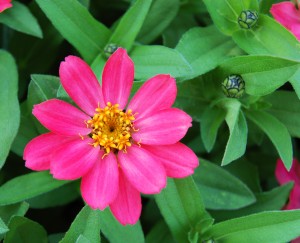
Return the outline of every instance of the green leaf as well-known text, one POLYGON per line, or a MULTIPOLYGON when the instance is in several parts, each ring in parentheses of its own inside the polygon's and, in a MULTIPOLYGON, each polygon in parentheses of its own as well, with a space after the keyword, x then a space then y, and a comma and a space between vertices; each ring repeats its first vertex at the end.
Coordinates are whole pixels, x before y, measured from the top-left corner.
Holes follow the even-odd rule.
POLYGON ((143 242, 145 241, 143 231, 140 222, 138 222, 134 225, 128 225, 124 226, 119 223, 114 217, 109 209, 105 209, 104 211, 100 211, 100 224, 102 232, 110 242, 119 243, 127 242, 136 243, 143 242))
POLYGON ((16 217, 13 217, 8 226, 9 227, 9 231, 6 235, 4 241, 4 243, 14 243, 18 242, 27 243, 46 243, 48 242, 47 237, 47 233, 45 229, 39 224, 38 223, 24 217, 18 216, 14 216, 16 217))
POLYGON ((110 32, 105 26, 94 19, 87 9, 76 0, 54 0, 50 1, 46 0, 37 0, 37 2, 40 7, 63 37, 74 46, 87 62, 91 63, 102 51, 110 36, 110 32))
MULTIPOLYGON (((188 242, 188 234, 192 228, 200 227, 203 225, 197 225, 200 221, 204 222, 203 219, 210 219, 210 217, 205 210, 203 201, 199 192, 192 178, 193 177, 188 177, 184 179, 168 179, 167 187, 159 194, 155 195, 155 198, 159 208, 175 239, 179 242, 188 242)), ((206 223, 205 221, 205 226, 208 227, 206 223)))
POLYGON ((222 221, 252 214, 266 211, 279 210, 283 208, 286 203, 294 183, 288 183, 288 184, 275 188, 270 191, 256 194, 256 202, 246 207, 236 210, 225 210, 209 211, 218 221, 222 221))
POLYGON ((298 97, 299 100, 300 98, 300 69, 293 75, 295 76, 291 77, 290 82, 294 89, 298 97))
POLYGON ((166 1, 164 0, 154 0, 148 13, 141 29, 138 35, 137 40, 145 44, 148 44, 155 40, 162 32, 171 22, 176 16, 179 9, 179 0, 166 1))
POLYGON ((265 98, 266 101, 271 103, 273 105, 268 109, 268 113, 269 112, 273 115, 286 126, 291 136, 294 136, 300 138, 300 122, 299 118, 300 114, 300 104, 299 100, 297 96, 294 92, 284 91, 277 91, 266 97, 265 98))
POLYGON ((168 227, 164 220, 161 220, 156 223, 147 235, 145 241, 147 243, 155 243, 159 242, 170 243, 175 243, 176 241, 174 240, 168 227))
POLYGON ((20 119, 20 112, 18 100, 18 77, 16 65, 14 60, 12 56, 7 52, 0 50, 0 98, 2 102, 0 102, 0 115, 1 113, 0 128, 1 133, 0 140, 0 169, 1 169, 8 155, 10 148, 18 130, 20 119))
POLYGON ((43 36, 42 31, 36 19, 31 13, 29 9, 23 4, 19 2, 15 1, 13 3, 13 7, 8 9, 0 15, 0 23, 2 23, 18 31, 37 37, 42 38, 43 36))
POLYGON ((100 222, 99 217, 100 211, 98 210, 93 210, 88 206, 86 206, 82 208, 82 209, 78 214, 71 225, 69 229, 66 233, 64 237, 60 242, 61 243, 65 243, 74 242, 82 235, 88 240, 92 242, 100 242, 100 222))
POLYGON ((248 187, 241 181, 236 177, 231 174, 224 169, 204 159, 200 159, 200 165, 195 171, 193 175, 194 180, 201 194, 206 208, 211 209, 224 209, 228 210, 241 208, 251 204, 256 200, 254 195, 248 187))
POLYGON ((20 176, 14 178, 4 184, 0 188, 0 205, 6 205, 15 203, 20 202, 24 200, 32 198, 55 189, 71 181, 64 181, 53 179, 49 172, 45 171, 46 172, 35 172, 20 176))
POLYGON ((127 49, 128 52, 131 48, 143 24, 152 2, 152 0, 137 0, 122 17, 111 37, 108 43, 112 43, 122 47, 126 49, 127 49))
POLYGON ((174 77, 180 79, 187 78, 192 70, 190 66, 182 56, 175 50, 162 46, 136 46, 132 51, 130 55, 132 59, 135 64, 135 79, 141 80, 145 80, 157 74, 169 74, 174 77))
POLYGON ((86 236, 81 235, 77 238, 76 243, 90 243, 92 242, 85 237, 86 236))
POLYGON ((226 59, 228 58, 232 50, 236 45, 232 40, 218 31, 214 25, 209 27, 199 27, 193 28, 186 32, 182 37, 175 49, 182 54, 187 61, 192 67, 192 71, 190 74, 190 78, 195 77, 207 72, 213 69, 226 59))
POLYGON ((28 211, 29 205, 27 202, 19 202, 21 203, 12 204, 0 207, 0 218, 7 224, 8 224, 13 216, 24 216, 27 211, 28 211))
POLYGON ((291 168, 293 156, 293 152, 291 138, 289 133, 286 127, 278 120, 273 116, 265 112, 261 111, 247 111, 246 116, 260 128, 270 139, 274 145, 278 152, 281 159, 282 159, 285 166, 288 170, 291 168))
POLYGON ((207 8, 209 13, 213 20, 216 26, 225 34, 230 35, 234 32, 240 29, 238 22, 238 18, 240 14, 243 10, 256 10, 258 13, 258 1, 248 0, 239 1, 233 0, 203 0, 207 8))
POLYGON ((248 132, 247 123, 243 113, 240 108, 241 108, 241 104, 238 100, 234 99, 226 99, 222 104, 223 108, 227 111, 226 112, 225 120, 229 128, 230 135, 226 146, 222 161, 222 165, 226 165, 235 160, 239 158, 245 153, 247 142, 247 134, 248 132))
POLYGON ((251 243, 255 242, 274 243, 278 243, 287 242, 299 236, 300 234, 300 210, 290 210, 292 211, 265 212, 252 215, 244 217, 234 219, 222 222, 215 225, 207 232, 208 235, 207 239, 213 238, 215 240, 222 242, 236 242, 251 243))
POLYGON ((201 118, 201 124, 200 122, 201 128, 201 137, 204 144, 206 150, 209 152, 211 151, 215 143, 218 132, 218 130, 225 118, 226 113, 225 113, 223 109, 220 109, 216 107, 211 107, 213 108, 208 107, 204 112, 201 118))
POLYGON ((271 18, 262 14, 259 17, 255 30, 249 30, 251 31, 243 30, 239 30, 233 34, 233 40, 244 50, 249 54, 266 55, 275 55, 282 58, 300 61, 300 50, 299 41, 286 29, 280 24, 271 18))
POLYGON ((6 225, 1 218, 0 216, 0 235, 1 235, 7 232, 8 230, 9 232, 9 230, 6 225))
POLYGON ((220 82, 224 80, 227 76, 233 74, 237 74, 241 75, 245 82, 245 92, 251 95, 260 96, 268 94, 272 92, 284 84, 298 70, 300 66, 297 62, 289 60, 276 57, 266 56, 238 56, 230 59, 221 64, 218 70, 218 77, 220 78, 220 82))

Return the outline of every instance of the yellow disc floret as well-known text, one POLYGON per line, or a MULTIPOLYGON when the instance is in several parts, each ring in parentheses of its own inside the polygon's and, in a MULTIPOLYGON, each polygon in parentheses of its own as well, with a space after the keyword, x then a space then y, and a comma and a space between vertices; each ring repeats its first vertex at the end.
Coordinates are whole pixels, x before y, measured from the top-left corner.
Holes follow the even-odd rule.
POLYGON ((106 155, 112 151, 122 150, 126 153, 126 147, 132 146, 132 140, 131 133, 135 131, 132 123, 135 119, 134 115, 131 110, 123 111, 119 109, 119 104, 112 105, 109 101, 105 108, 96 108, 96 112, 92 118, 87 121, 87 126, 92 128, 92 132, 90 136, 95 141, 91 144, 95 147, 99 146, 104 149, 106 155))

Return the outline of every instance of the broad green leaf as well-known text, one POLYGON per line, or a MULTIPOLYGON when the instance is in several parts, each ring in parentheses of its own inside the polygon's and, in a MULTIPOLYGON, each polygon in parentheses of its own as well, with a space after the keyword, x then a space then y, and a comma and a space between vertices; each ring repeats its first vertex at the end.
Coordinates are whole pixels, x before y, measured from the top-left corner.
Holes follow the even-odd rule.
POLYGON ((91 63, 102 51, 110 36, 110 32, 105 26, 94 19, 87 9, 76 0, 54 0, 50 1, 46 0, 36 0, 38 4, 56 28, 68 42, 69 42, 74 46, 87 62, 91 63))
POLYGON ((204 222, 203 219, 210 219, 210 217, 205 210, 203 201, 199 192, 192 177, 188 177, 184 179, 168 179, 167 187, 159 194, 155 195, 155 198, 159 208, 175 239, 179 242, 188 242, 188 233, 193 229, 197 227, 201 228, 202 225, 197 225, 200 221, 204 222))
POLYGON ((299 100, 300 98, 300 69, 299 69, 290 80, 289 80, 295 91, 298 97, 299 100))
POLYGON ((47 237, 47 233, 45 229, 39 224, 27 218, 19 216, 14 216, 11 220, 8 226, 9 227, 9 231, 6 235, 4 241, 4 243, 14 243, 18 242, 27 243, 46 243, 48 242, 47 237))
POLYGON ((284 58, 293 60, 300 61, 300 48, 299 41, 286 29, 280 24, 271 18, 262 14, 259 17, 255 30, 249 30, 251 31, 243 30, 238 31, 233 34, 233 40, 244 50, 249 54, 262 55, 272 55, 284 58))
POLYGON ((248 187, 241 181, 236 177, 231 174, 224 169, 210 162, 200 158, 200 165, 195 171, 193 175, 194 180, 201 194, 206 208, 211 209, 224 209, 228 210, 241 208, 251 204, 256 200, 254 195, 248 187))
POLYGON ((109 209, 105 209, 104 211, 100 211, 99 215, 100 221, 101 230, 102 232, 109 241, 109 242, 120 243, 126 242, 135 243, 143 242, 145 241, 143 231, 140 222, 138 222, 134 225, 128 225, 124 226, 119 223, 114 217, 109 209))
POLYGON ((233 74, 237 74, 241 75, 245 82, 245 92, 251 95, 260 96, 268 94, 272 92, 287 82, 289 78, 293 76, 296 71, 300 68, 300 64, 294 61, 289 60, 276 57, 268 56, 239 56, 227 60, 219 66, 218 71, 218 76, 221 80, 219 81, 221 82, 229 75, 233 74))
POLYGON ((231 0, 203 0, 216 26, 225 34, 230 35, 234 32, 240 29, 238 22, 238 18, 240 14, 243 10, 256 10, 258 13, 258 1, 254 0, 245 0, 241 1, 231 0))
POLYGON ((204 112, 202 116, 200 125, 201 127, 201 137, 204 144, 206 150, 209 152, 211 151, 215 143, 219 128, 224 120, 226 114, 223 109, 220 109, 216 107, 211 107, 213 108, 207 108, 204 112))
POLYGON ((137 0, 128 10, 123 16, 108 42, 109 43, 117 44, 117 45, 122 47, 126 49, 127 49, 128 52, 131 48, 143 24, 152 2, 152 0, 137 0))
POLYGON ((74 182, 72 182, 46 193, 40 195, 36 197, 32 198, 26 201, 30 204, 30 208, 46 208, 59 206, 67 204, 73 201, 80 196, 78 189, 78 183, 74 182))
POLYGON ((0 107, 0 112, 1 116, 0 125, 0 130, 1 134, 0 139, 0 170, 4 164, 9 152, 10 148, 15 137, 18 131, 19 124, 20 120, 20 112, 18 100, 18 77, 16 65, 14 60, 12 56, 7 52, 0 50, 0 100, 1 98, 0 107))
POLYGON ((83 235, 86 239, 91 241, 92 242, 100 242, 100 216, 99 218, 100 211, 98 210, 93 210, 88 206, 86 206, 82 208, 82 209, 78 214, 71 225, 69 229, 66 233, 64 237, 60 242, 61 243, 65 243, 76 242, 76 241, 80 235, 83 235))
MULTIPOLYGON (((60 82, 58 77, 47 75, 43 75, 33 74, 35 75, 31 75, 31 81, 29 85, 28 90, 27 100, 28 110, 30 111, 32 110, 34 105, 53 98, 56 98, 57 90, 59 88, 60 82)), ((39 132, 39 133, 43 133, 47 131, 35 118, 34 120, 35 124, 39 132)))
POLYGON ((0 238, 1 236, 1 235, 7 232, 8 230, 9 232, 9 230, 6 225, 1 218, 0 216, 0 238))
POLYGON ((138 35, 137 40, 145 44, 149 44, 150 43, 158 37, 162 32, 171 22, 176 16, 179 9, 179 0, 173 0, 169 1, 161 0, 154 0, 148 13, 141 29, 138 35))
POLYGON ((241 108, 241 104, 238 100, 234 99, 227 99, 221 104, 226 111, 225 120, 228 126, 230 134, 225 150, 222 161, 222 165, 226 165, 235 160, 239 158, 245 153, 247 142, 247 134, 248 132, 247 123, 243 113, 240 108, 241 108))
POLYGON ((260 128, 270 139, 274 145, 278 152, 280 157, 283 161, 285 166, 288 170, 291 168, 293 156, 293 151, 291 139, 290 135, 286 127, 277 119, 273 116, 265 112, 261 111, 247 111, 246 116, 260 128))
POLYGON ((0 23, 2 23, 18 31, 37 37, 42 38, 43 36, 42 31, 36 19, 31 13, 29 9, 23 4, 17 1, 13 1, 13 7, 8 9, 0 15, 0 23))
POLYGON ((85 237, 86 236, 81 235, 77 238, 76 243, 93 243, 85 237))
POLYGON ((147 235, 145 241, 147 243, 155 243, 159 242, 168 243, 175 243, 175 240, 174 240, 168 227, 164 220, 161 220, 156 223, 147 235))
POLYGON ((12 204, 0 207, 0 217, 7 225, 13 216, 24 216, 26 212, 27 212, 29 208, 29 204, 25 202, 19 202, 21 203, 12 204))
POLYGON ((0 188, 0 205, 6 205, 15 203, 23 201, 53 190, 71 181, 65 181, 53 179, 49 172, 45 171, 46 172, 35 172, 20 176, 12 179, 3 184, 0 188))
POLYGON ((130 55, 135 64, 135 79, 140 80, 145 80, 157 74, 169 74, 174 77, 179 79, 183 79, 187 78, 192 70, 191 67, 182 56, 180 53, 173 49, 168 48, 163 46, 136 46, 132 51, 130 55))
POLYGON ((255 242, 274 243, 278 243, 287 242, 299 236, 300 236, 300 210, 292 210, 290 211, 282 211, 266 212, 255 214, 248 216, 234 219, 226 221, 216 224, 209 230, 207 239, 213 239, 219 242, 236 242, 251 243, 255 242))
POLYGON ((232 50, 236 45, 230 38, 220 33, 214 25, 209 27, 199 27, 193 28, 186 32, 182 37, 176 47, 176 50, 181 53, 191 66, 193 71, 190 74, 190 78, 195 77, 207 72, 213 69, 226 59, 228 58, 232 50))
POLYGON ((266 97, 265 98, 266 101, 271 103, 273 105, 268 109, 268 113, 269 112, 273 115, 286 126, 291 136, 294 136, 300 138, 300 119, 299 121, 300 113, 300 102, 297 96, 294 92, 284 91, 277 91, 266 97))
POLYGON ((210 211, 213 217, 218 221, 222 221, 243 216, 266 211, 279 210, 283 208, 286 203, 293 185, 294 184, 290 183, 285 185, 275 188, 273 190, 256 194, 256 202, 246 207, 236 210, 224 210, 210 211))

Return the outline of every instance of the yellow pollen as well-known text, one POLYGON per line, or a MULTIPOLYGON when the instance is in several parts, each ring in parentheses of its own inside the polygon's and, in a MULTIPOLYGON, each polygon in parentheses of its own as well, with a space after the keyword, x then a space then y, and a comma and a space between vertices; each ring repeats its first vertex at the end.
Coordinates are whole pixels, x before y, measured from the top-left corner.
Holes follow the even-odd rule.
POLYGON ((99 106, 95 109, 95 113, 93 117, 89 120, 85 122, 88 127, 93 128, 90 136, 94 141, 91 145, 95 147, 100 146, 100 148, 104 150, 103 158, 112 151, 115 152, 121 150, 126 153, 126 148, 132 146, 132 139, 131 134, 139 129, 135 129, 132 123, 135 119, 134 115, 131 110, 123 111, 119 109, 119 104, 112 105, 112 102, 107 102, 107 106, 104 108, 100 108, 99 106))

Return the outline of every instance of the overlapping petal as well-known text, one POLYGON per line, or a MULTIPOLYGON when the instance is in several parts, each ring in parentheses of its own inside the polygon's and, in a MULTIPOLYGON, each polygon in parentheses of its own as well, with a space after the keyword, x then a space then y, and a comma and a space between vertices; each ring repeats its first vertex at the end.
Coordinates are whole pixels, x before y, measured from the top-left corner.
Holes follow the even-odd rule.
POLYGON ((61 62, 59 71, 59 75, 61 80, 62 85, 66 91, 75 103, 84 111, 92 117, 95 112, 95 110, 98 106, 103 107, 105 106, 104 102, 101 88, 99 83, 95 75, 91 69, 84 61, 79 58, 75 56, 67 56, 64 62, 61 62))
POLYGON ((95 148, 89 144, 93 142, 93 140, 89 138, 81 139, 76 137, 64 144, 64 146, 57 150, 51 158, 50 171, 53 175, 54 178, 64 180, 74 180, 79 178, 85 175, 96 163, 100 163, 101 157, 100 147, 95 148))
MULTIPOLYGON (((116 197, 118 193, 119 189, 119 177, 118 166, 116 157, 112 152, 96 163, 92 169, 88 173, 82 177, 81 188, 82 196, 88 205, 89 205, 94 209, 98 208, 102 210, 110 204, 116 197)), ((100 156, 103 156, 103 151, 101 151, 100 156)))
POLYGON ((119 152, 118 157, 119 162, 124 174, 130 183, 139 191, 147 194, 158 193, 165 187, 166 183, 166 174, 163 166, 160 161, 155 159, 148 151, 135 145, 131 145, 133 146, 128 149, 127 153, 119 152))
POLYGON ((150 152, 154 156, 161 161, 166 171, 166 176, 174 178, 182 178, 190 175, 194 173, 194 169, 199 165, 198 159, 194 152, 188 147, 182 143, 178 142, 178 143, 170 145, 159 145, 153 146, 147 145, 143 145, 143 148, 150 152))
POLYGON ((287 210, 300 209, 300 184, 297 184, 295 183, 291 192, 290 193, 289 201, 285 208, 287 210))
POLYGON ((138 113, 136 117, 138 119, 148 116, 157 111, 169 108, 172 106, 176 98, 177 90, 175 79, 169 75, 160 74, 162 75, 157 75, 145 82, 142 86, 136 93, 128 105, 128 109, 132 109, 134 113, 138 113))
POLYGON ((12 7, 13 6, 11 2, 11 0, 1 0, 0 3, 0 13, 7 9, 12 7))
POLYGON ((174 108, 171 108, 163 110, 157 112, 151 116, 148 116, 142 119, 137 120, 134 124, 135 128, 140 130, 132 134, 133 139, 143 144, 156 145, 162 145, 173 144, 179 141, 186 133, 189 127, 191 127, 191 117, 181 110, 174 108))
POLYGON ((87 128, 85 122, 91 118, 84 113, 68 103, 60 100, 54 99, 50 100, 46 101, 34 106, 33 111, 34 116, 48 129, 53 132, 62 135, 69 136, 73 136, 85 135, 90 133, 91 129, 87 128))
POLYGON ((103 70, 102 77, 102 86, 103 94, 105 102, 110 102, 113 104, 120 104, 120 109, 124 109, 127 103, 133 83, 134 77, 134 65, 132 61, 127 54, 126 49, 118 48, 111 56, 108 60, 103 70))
POLYGON ((270 10, 271 13, 277 21, 287 28, 290 29, 291 25, 298 22, 299 24, 300 22, 300 11, 298 11, 293 3, 289 1, 284 1, 286 2, 282 2, 275 4, 273 4, 270 10))
POLYGON ((281 159, 278 159, 277 162, 275 171, 275 175, 277 179, 280 184, 284 184, 290 182, 290 181, 294 181, 298 184, 300 185, 300 166, 299 162, 295 159, 293 161, 290 171, 287 171, 281 159))
POLYGON ((65 137, 57 135, 53 133, 48 133, 39 136, 30 141, 26 146, 24 150, 24 154, 23 156, 24 160, 26 160, 25 166, 33 170, 39 171, 46 170, 50 169, 50 160, 52 155, 55 150, 60 148, 68 139, 65 137))
POLYGON ((119 178, 119 190, 118 194, 116 198, 110 206, 110 208, 113 214, 122 225, 131 224, 135 224, 138 220, 140 216, 142 208, 141 197, 139 191, 134 188, 131 184, 126 178, 121 170, 120 169, 119 178))

